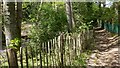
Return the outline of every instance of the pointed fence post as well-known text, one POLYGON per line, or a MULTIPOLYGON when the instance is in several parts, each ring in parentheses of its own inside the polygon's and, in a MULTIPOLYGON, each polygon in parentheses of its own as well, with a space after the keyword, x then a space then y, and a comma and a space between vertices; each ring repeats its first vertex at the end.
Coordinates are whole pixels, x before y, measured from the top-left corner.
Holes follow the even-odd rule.
POLYGON ((28 68, 28 57, 27 46, 26 45, 25 50, 26 62, 26 67, 28 68))
POLYGON ((18 62, 17 62, 17 58, 14 57, 17 57, 17 53, 15 52, 16 51, 10 48, 10 49, 7 49, 7 57, 8 57, 9 68, 18 68, 18 64, 17 64, 18 62), (14 61, 14 62, 13 61, 14 61), (17 64, 17 65, 16 65, 17 64))
POLYGON ((40 68, 42 68, 42 43, 40 43, 40 68))
POLYGON ((22 55, 23 57, 22 52, 22 47, 20 47, 20 60, 21 68, 23 68, 23 60, 22 57, 23 59, 22 55))
POLYGON ((60 64, 61 68, 63 68, 64 64, 64 33, 62 33, 60 37, 60 42, 61 40, 60 45, 61 57, 61 66, 60 64))

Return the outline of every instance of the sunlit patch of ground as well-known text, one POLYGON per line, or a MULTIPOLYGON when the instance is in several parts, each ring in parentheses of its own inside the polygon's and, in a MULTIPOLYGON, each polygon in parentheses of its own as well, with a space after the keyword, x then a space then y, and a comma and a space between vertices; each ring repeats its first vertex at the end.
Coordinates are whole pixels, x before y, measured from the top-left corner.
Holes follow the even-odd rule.
POLYGON ((24 36, 28 35, 29 32, 31 27, 32 27, 32 24, 23 24, 21 28, 22 32, 21 30, 21 35, 24 36))

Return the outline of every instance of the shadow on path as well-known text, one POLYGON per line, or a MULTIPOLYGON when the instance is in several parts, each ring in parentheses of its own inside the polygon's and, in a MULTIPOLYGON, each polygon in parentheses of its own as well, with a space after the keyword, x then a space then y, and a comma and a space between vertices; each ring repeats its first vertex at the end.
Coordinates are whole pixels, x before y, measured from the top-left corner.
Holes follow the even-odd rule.
POLYGON ((114 35, 104 29, 96 28, 94 32, 95 38, 94 37, 95 41, 96 44, 95 49, 88 59, 87 63, 89 67, 90 66, 103 66, 107 67, 108 65, 108 68, 110 68, 111 65, 111 67, 114 66, 120 66, 120 61, 119 63, 120 57, 119 53, 120 55, 119 49, 120 41, 119 43, 120 39, 120 36, 116 35, 114 35))

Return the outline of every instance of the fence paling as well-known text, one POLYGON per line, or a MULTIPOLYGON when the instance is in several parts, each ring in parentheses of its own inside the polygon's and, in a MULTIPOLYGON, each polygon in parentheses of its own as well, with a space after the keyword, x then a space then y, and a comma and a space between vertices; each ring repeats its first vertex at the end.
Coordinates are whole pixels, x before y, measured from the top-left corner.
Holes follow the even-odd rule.
POLYGON ((7 50, 9 49, 6 49, 5 52, 6 52, 8 64, 9 64, 8 52, 7 50))
POLYGON ((51 52, 51 48, 50 45, 51 47, 50 43, 52 42, 48 41, 49 42, 48 45, 48 66, 51 66, 51 53, 50 50, 51 52))
POLYGON ((64 42, 63 35, 61 35, 60 39, 61 43, 60 43, 61 55, 61 68, 63 68, 63 63, 64 65, 63 61, 64 61, 63 57, 64 59, 63 55, 65 54, 63 54, 64 48, 64 42))
POLYGON ((49 61, 49 65, 51 68, 52 64, 52 56, 51 47, 52 47, 51 43, 52 43, 50 39, 49 44, 49 58, 50 56, 49 61))
POLYGON ((78 59, 81 51, 81 34, 79 38, 78 36, 78 42, 79 40, 78 45, 78 49, 79 47, 78 52, 78 59))
POLYGON ((36 56, 35 54, 36 60, 36 64, 37 68, 38 68, 38 50, 36 45, 35 49, 36 47, 36 56))
POLYGON ((42 68, 43 65, 42 60, 43 62, 42 51, 42 43, 40 43, 39 46, 39 54, 40 58, 39 56, 40 61, 39 59, 40 65, 39 64, 40 68, 42 68))
POLYGON ((48 58, 49 58, 48 62, 48 66, 51 67, 52 65, 51 56, 52 58, 51 49, 51 40, 49 40, 49 48, 48 46, 49 50, 48 58))
POLYGON ((42 50, 43 56, 43 61, 44 65, 42 66, 45 66, 45 43, 42 44, 43 48, 43 52, 42 50))
POLYGON ((58 41, 57 43, 58 39, 56 36, 56 42, 54 43, 56 43, 55 47, 56 51, 55 56, 56 54, 56 66, 58 66, 59 58, 58 50, 59 52, 58 47, 58 41))
POLYGON ((66 50, 65 52, 66 48, 65 50, 66 41, 65 43, 66 39, 65 40, 66 35, 63 35, 63 40, 64 44, 63 42, 64 47, 63 45, 64 52, 63 50, 63 55, 64 59, 63 57, 64 61, 63 59, 64 65, 65 67, 66 65, 66 64, 65 61, 66 63, 65 59, 66 55, 65 54, 66 50))
POLYGON ((55 48, 54 53, 54 66, 57 66, 56 61, 55 62, 56 58, 56 45, 55 47, 56 43, 56 36, 54 39, 54 50, 55 48))
POLYGON ((28 55, 27 50, 28 52, 27 47, 25 47, 25 51, 26 61, 26 67, 28 68, 28 55))
POLYGON ((60 63, 60 36, 58 36, 57 43, 57 52, 58 58, 57 56, 58 60, 57 65, 61 64, 60 63))
POLYGON ((33 56, 33 52, 34 46, 32 50, 32 48, 30 45, 31 56, 32 64, 32 68, 34 68, 34 63, 33 56))
POLYGON ((21 68, 23 68, 23 60, 22 57, 23 59, 22 54, 22 47, 20 47, 20 60, 21 68))
POLYGON ((46 41, 46 65, 48 68, 48 43, 46 41))
POLYGON ((50 43, 51 47, 51 64, 52 68, 54 68, 54 64, 53 55, 54 57, 53 52, 54 51, 53 44, 53 38, 51 41, 51 45, 50 43), (53 48, 53 49, 52 50, 52 48, 53 48))
POLYGON ((65 59, 66 61, 65 56, 66 58, 65 53, 66 52, 65 49, 66 42, 64 41, 66 41, 65 37, 67 36, 65 34, 63 37, 64 42, 63 40, 64 44, 63 42, 64 45, 63 50, 64 48, 63 54, 64 52, 63 58, 64 56, 63 60, 64 58, 63 63, 64 61, 64 66, 66 66, 66 62, 65 59))
POLYGON ((51 44, 53 49, 52 52, 52 64, 53 68, 54 68, 54 48, 55 50, 54 45, 54 39, 52 39, 52 43, 51 44))
MULTIPOLYGON (((71 35, 67 34, 63 34, 50 40, 51 41, 41 43, 39 46, 39 49, 38 46, 35 46, 31 47, 30 45, 31 50, 30 48, 32 63, 32 65, 33 67, 31 68, 34 68, 34 60, 33 58, 35 58, 36 62, 35 60, 36 63, 35 66, 37 63, 37 67, 39 64, 40 68, 42 68, 42 66, 48 66, 46 67, 50 66, 52 67, 57 66, 61 66, 61 68, 64 66, 70 66, 74 64, 75 64, 74 61, 75 60, 81 57, 79 56, 81 52, 81 47, 85 40, 90 38, 91 33, 89 31, 87 32, 82 32, 78 35, 76 36, 72 36, 72 33, 71 35), (35 53, 33 53, 34 48, 36 49, 35 52, 35 53), (38 54, 40 57, 38 58, 38 57, 38 54), (39 58, 40 59, 39 62, 38 61, 39 58), (39 55, 38 52, 38 50, 39 51, 39 55), (35 55, 34 57, 33 54, 35 55)), ((26 65, 28 68, 28 58, 29 60, 27 51, 28 50, 26 46, 25 51, 26 61, 26 65)), ((22 59, 22 48, 19 49, 21 49, 20 54, 20 56, 21 54, 20 59, 22 59)), ((23 65, 22 63, 24 62, 20 61, 21 62, 21 66, 23 65)))
POLYGON ((55 52, 56 48, 55 50, 55 37, 53 40, 53 50, 54 48, 53 54, 53 58, 54 64, 53 62, 53 67, 56 66, 56 62, 55 61, 56 57, 55 52))
POLYGON ((40 51, 39 49, 40 53, 40 68, 42 68, 42 53, 41 55, 42 49, 42 44, 40 42, 40 49, 39 47, 40 51))
POLYGON ((65 37, 66 38, 65 45, 65 56, 66 54, 65 59, 65 64, 67 67, 68 60, 66 59, 68 50, 68 46, 67 48, 68 44, 67 41, 68 43, 68 37, 67 37, 69 35, 65 35, 67 36, 65 37))
POLYGON ((46 60, 46 56, 45 52, 46 54, 45 42, 42 44, 43 49, 42 52, 43 56, 42 54, 43 59, 42 63, 43 61, 43 66, 45 66, 46 62, 45 58, 46 60))
POLYGON ((68 42, 68 48, 67 46, 68 50, 67 52, 68 56, 68 60, 66 56, 66 59, 68 61, 67 66, 71 65, 70 64, 70 51, 69 53, 70 49, 70 36, 68 34, 68 39, 67 44, 68 42))

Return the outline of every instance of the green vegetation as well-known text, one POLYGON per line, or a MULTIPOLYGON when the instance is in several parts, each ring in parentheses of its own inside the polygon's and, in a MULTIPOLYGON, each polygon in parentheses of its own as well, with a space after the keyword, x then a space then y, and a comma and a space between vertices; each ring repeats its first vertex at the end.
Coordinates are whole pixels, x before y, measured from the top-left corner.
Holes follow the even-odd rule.
MULTIPOLYGON (((30 2, 26 3, 26 2, 22 3, 18 2, 19 3, 12 2, 10 3, 6 3, 0 4, 3 11, 2 12, 0 17, 0 23, 2 21, 3 29, 3 33, 5 33, 4 42, 4 43, 7 47, 5 48, 9 49, 13 49, 16 50, 15 52, 9 51, 8 52, 7 58, 9 59, 9 65, 7 61, 2 64, 0 64, 2 66, 21 66, 22 64, 21 63, 23 62, 23 66, 40 66, 42 63, 42 66, 60 66, 58 65, 65 66, 86 66, 87 64, 87 59, 92 52, 95 48, 96 44, 94 38, 94 28, 98 27, 105 28, 107 31, 107 27, 110 31, 111 32, 118 31, 119 34, 119 27, 113 24, 118 23, 120 23, 119 20, 119 7, 115 7, 120 5, 118 4, 120 3, 113 2, 111 6, 107 8, 105 2, 70 2, 30 2), (27 23, 28 25, 21 28, 21 26, 26 25, 27 23), (106 24, 110 25, 109 29, 106 24), (27 31, 26 27, 27 28, 29 29, 27 31), (21 35, 22 33, 23 31, 23 35, 21 35), (18 58, 18 62, 17 64, 17 60, 18 58), (13 55, 14 57, 10 56, 13 55), (2 20, 1 17, 3 18, 2 20), (31 25, 30 27, 28 26, 31 25)), ((115 33, 111 34, 114 35, 114 34, 115 33)), ((1 56, 0 59, 2 59, 1 56)))
POLYGON ((9 44, 8 48, 11 48, 18 51, 20 47, 20 39, 16 38, 13 40, 11 40, 10 45, 9 44))

